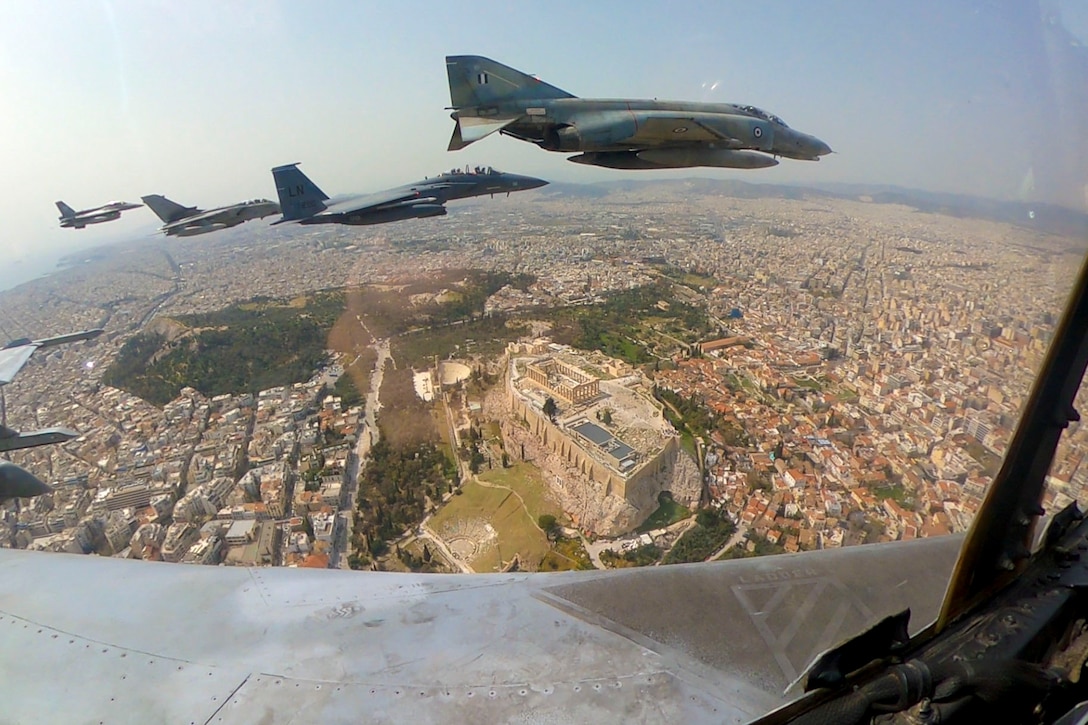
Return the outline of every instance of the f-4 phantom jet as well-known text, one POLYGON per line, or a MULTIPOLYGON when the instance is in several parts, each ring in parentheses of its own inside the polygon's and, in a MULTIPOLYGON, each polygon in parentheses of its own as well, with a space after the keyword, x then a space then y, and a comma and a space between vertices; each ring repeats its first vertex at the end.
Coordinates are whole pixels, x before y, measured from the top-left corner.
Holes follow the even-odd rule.
POLYGON ((294 222, 305 224, 334 223, 352 225, 366 225, 445 215, 447 201, 472 197, 527 190, 545 186, 548 182, 533 177, 504 173, 489 167, 450 171, 439 176, 374 194, 331 199, 297 168, 298 163, 274 167, 272 171, 284 217, 273 223, 294 222))
POLYGON ((280 213, 280 207, 274 202, 264 199, 258 199, 205 211, 195 207, 185 207, 163 196, 155 194, 142 197, 142 201, 165 223, 160 229, 166 236, 193 236, 239 225, 248 221, 280 213))
POLYGON ((750 105, 626 99, 582 99, 525 73, 481 56, 447 56, 446 60, 455 129, 447 149, 456 151, 495 132, 534 143, 549 151, 582 152, 568 159, 576 163, 621 169, 660 169, 704 166, 751 169, 778 165, 777 157, 814 161, 831 152, 829 145, 817 138, 790 128, 781 118, 750 105))
POLYGON ((121 212, 141 207, 143 205, 121 201, 114 201, 98 207, 76 211, 62 201, 56 201, 56 205, 61 214, 59 218, 61 228, 71 228, 82 229, 89 225, 120 219, 121 212))

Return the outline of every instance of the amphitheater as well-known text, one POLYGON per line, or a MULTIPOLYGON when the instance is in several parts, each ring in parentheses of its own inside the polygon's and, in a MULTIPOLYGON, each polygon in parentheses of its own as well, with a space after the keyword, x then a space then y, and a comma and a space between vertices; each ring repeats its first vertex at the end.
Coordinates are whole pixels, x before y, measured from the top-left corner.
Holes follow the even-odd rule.
POLYGON ((463 562, 468 563, 481 554, 495 546, 497 535, 493 527, 483 519, 478 518, 466 520, 459 519, 446 523, 438 532, 454 556, 463 562))
POLYGON ((458 362, 446 360, 439 363, 439 377, 441 385, 446 386, 455 384, 469 378, 471 374, 471 369, 465 364, 458 362))

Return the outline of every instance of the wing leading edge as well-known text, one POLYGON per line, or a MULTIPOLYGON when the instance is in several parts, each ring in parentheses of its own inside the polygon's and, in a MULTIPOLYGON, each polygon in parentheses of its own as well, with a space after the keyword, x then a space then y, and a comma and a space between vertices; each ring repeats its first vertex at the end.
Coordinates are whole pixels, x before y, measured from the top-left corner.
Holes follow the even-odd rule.
POLYGON ((0 385, 5 385, 11 383, 19 372, 29 360, 37 346, 32 343, 15 347, 0 349, 0 385))
POLYGON ((178 721, 277 722, 366 719, 373 722, 508 722, 531 716, 556 721, 743 722, 783 703, 782 690, 812 655, 904 606, 912 606, 919 625, 935 614, 961 539, 949 538, 708 564, 546 575, 412 575, 293 569, 246 569, 155 564, 0 549, 0 647, 22 655, 0 660, 0 689, 7 717, 20 721, 103 719, 112 722, 178 721))
POLYGON ((91 329, 78 332, 36 340, 23 339, 12 342, 0 349, 0 386, 11 383, 15 377, 37 349, 46 348, 68 343, 92 339, 102 334, 103 329, 91 329))

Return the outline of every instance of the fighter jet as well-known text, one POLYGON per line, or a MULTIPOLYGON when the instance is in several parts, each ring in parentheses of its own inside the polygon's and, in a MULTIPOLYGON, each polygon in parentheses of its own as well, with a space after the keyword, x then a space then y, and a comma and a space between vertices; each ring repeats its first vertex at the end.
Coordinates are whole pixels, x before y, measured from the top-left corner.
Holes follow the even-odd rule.
MULTIPOLYGON (((77 432, 69 429, 54 427, 22 434, 6 425, 6 402, 2 388, 11 382, 36 350, 94 338, 102 333, 103 329, 92 329, 54 337, 36 340, 24 338, 12 341, 0 349, 0 452, 15 450, 63 442, 79 436, 77 432)), ((0 502, 13 498, 24 498, 42 495, 53 490, 32 474, 7 461, 0 462, 0 502)))
POLYGON ((447 201, 472 197, 533 189, 546 185, 546 181, 531 177, 500 172, 490 167, 450 171, 439 176, 370 195, 342 197, 333 200, 300 171, 295 164, 274 167, 272 171, 284 217, 273 223, 294 222, 305 224, 334 223, 352 225, 366 225, 445 215, 447 201))
POLYGON ((777 157, 817 161, 832 149, 818 138, 790 128, 781 118, 751 105, 620 99, 582 99, 525 73, 481 56, 446 56, 446 62, 455 128, 447 150, 458 150, 497 131, 556 152, 582 152, 569 158, 571 162, 620 169, 655 169, 705 166, 750 169, 777 166, 777 157))
POLYGON ((158 194, 142 196, 142 200, 164 223, 160 230, 167 236, 193 236, 239 225, 248 221, 280 213, 280 207, 274 202, 264 199, 258 199, 205 211, 195 207, 185 207, 158 194))
POLYGON ((60 228, 70 228, 83 229, 88 225, 111 221, 118 219, 123 211, 138 208, 143 205, 121 201, 113 201, 99 207, 75 211, 63 201, 54 202, 61 213, 60 219, 60 228))

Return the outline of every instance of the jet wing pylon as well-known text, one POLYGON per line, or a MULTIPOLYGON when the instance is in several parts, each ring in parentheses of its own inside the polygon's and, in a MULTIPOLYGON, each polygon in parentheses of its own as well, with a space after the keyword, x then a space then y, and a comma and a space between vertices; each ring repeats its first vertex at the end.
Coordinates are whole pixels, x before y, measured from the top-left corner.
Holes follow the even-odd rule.
POLYGON ((503 118, 469 116, 456 118, 456 125, 448 146, 449 151, 460 150, 475 142, 504 128, 515 122, 519 117, 503 118))

